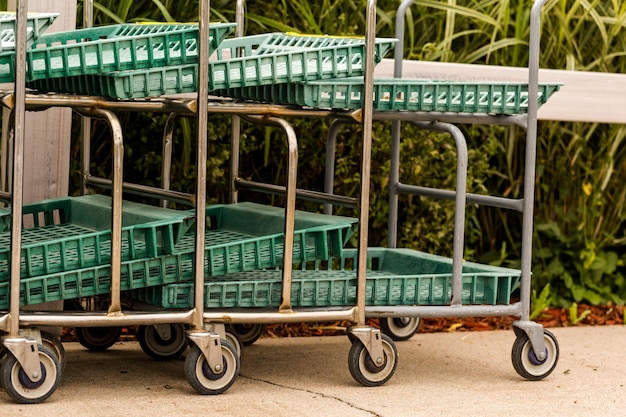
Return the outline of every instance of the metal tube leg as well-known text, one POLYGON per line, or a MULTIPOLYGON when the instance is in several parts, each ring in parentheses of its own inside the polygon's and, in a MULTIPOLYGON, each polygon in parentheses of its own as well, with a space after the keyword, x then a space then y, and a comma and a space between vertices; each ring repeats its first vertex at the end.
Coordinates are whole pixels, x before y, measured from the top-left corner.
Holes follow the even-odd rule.
MULTIPOLYGON (((336 148, 336 139, 339 129, 349 122, 337 119, 333 121, 329 128, 326 143, 325 177, 324 186, 324 193, 333 195, 335 166, 336 148)), ((333 205, 330 203, 325 203, 323 207, 323 213, 326 214, 331 215, 333 211, 333 205)))
MULTIPOLYGON (((162 147, 162 161, 161 184, 161 188, 165 190, 170 190, 171 167, 173 147, 173 132, 174 134, 175 123, 179 116, 177 113, 171 113, 167 119, 164 131, 162 147)), ((161 207, 167 208, 168 200, 164 199, 161 202, 161 207)))
MULTIPOLYGON (((279 312, 292 312, 291 299, 291 280, 293 264, 294 230, 295 232, 295 212, 298 158, 298 147, 297 138, 292 126, 282 119, 273 117, 247 116, 246 119, 259 123, 278 126, 283 129, 287 137, 288 151, 287 181, 285 192, 285 224, 284 235, 282 296, 279 308, 279 312)), ((306 243, 301 241, 301 250, 304 250, 302 246, 306 243)))
POLYGON ((398 211, 398 193, 400 156, 400 147, 401 125, 401 121, 394 121, 392 124, 391 145, 390 164, 389 199, 388 240, 388 248, 397 248, 398 211))
POLYGON ((109 124, 112 134, 113 149, 112 168, 112 179, 111 190, 112 196, 111 239, 111 299, 108 313, 111 315, 120 315, 122 311, 121 302, 121 248, 122 232, 123 164, 124 148, 122 128, 118 118, 114 113, 108 110, 86 108, 88 109, 77 109, 81 114, 104 120, 109 124))
POLYGON ((465 137, 458 127, 447 123, 434 122, 430 123, 424 122, 412 122, 417 126, 430 130, 449 133, 455 140, 457 151, 457 166, 456 181, 455 204, 455 216, 453 241, 452 294, 451 306, 460 306, 462 303, 461 297, 462 285, 462 268, 464 248, 464 240, 465 210, 467 198, 467 180, 468 152, 465 137))

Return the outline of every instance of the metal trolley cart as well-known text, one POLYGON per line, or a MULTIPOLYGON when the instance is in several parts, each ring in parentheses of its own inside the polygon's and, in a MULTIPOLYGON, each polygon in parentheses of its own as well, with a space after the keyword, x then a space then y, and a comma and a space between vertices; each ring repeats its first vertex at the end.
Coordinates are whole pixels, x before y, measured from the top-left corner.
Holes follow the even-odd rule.
MULTIPOLYGON (((530 271, 537 121, 537 109, 561 86, 557 84, 538 84, 540 10, 545 2, 537 1, 533 6, 531 16, 529 84, 501 83, 452 82, 430 80, 402 79, 402 48, 395 49, 395 79, 373 79, 373 96, 367 92, 362 78, 336 79, 285 84, 236 87, 216 91, 221 95, 262 102, 285 103, 314 108, 359 108, 366 100, 362 97, 373 97, 373 120, 393 121, 389 203, 390 208, 388 249, 371 248, 376 255, 368 256, 366 316, 382 318, 381 326, 395 341, 410 338, 417 329, 420 317, 516 316, 520 319, 514 323, 516 338, 512 353, 513 366, 521 376, 530 379, 542 379, 551 373, 558 361, 559 347, 554 335, 529 319, 530 291, 530 271), (466 194, 467 146, 463 133, 453 123, 517 125, 527 130, 524 187, 524 197, 517 200, 500 197, 466 194), (466 201, 523 212, 521 270, 515 272, 501 268, 486 270, 463 261, 465 210, 466 201), (441 259, 430 264, 421 259, 423 254, 396 249, 398 197, 400 193, 406 193, 455 200, 455 216, 452 260, 448 263, 441 259), (399 177, 399 155, 402 121, 409 122, 421 128, 449 133, 456 144, 458 153, 456 191, 440 190, 401 183, 399 177), (511 291, 520 287, 520 302, 510 303, 511 291), (481 298, 486 289, 494 298, 481 298)), ((331 127, 328 133, 325 192, 332 195, 334 174, 334 145, 339 128, 350 120, 337 120, 331 127)), ((403 44, 405 12, 415 2, 408 0, 401 4, 396 15, 396 36, 403 44)), ((331 304, 348 295, 339 287, 331 304)), ((325 298, 338 282, 334 280, 329 289, 319 290, 325 298)), ((326 204, 325 213, 332 213, 332 204, 326 204)), ((342 258, 340 272, 345 270, 342 258)), ((330 275, 337 276, 337 270, 330 275)))
MULTIPOLYGON (((11 203, 10 211, 1 213, 0 230, 10 241, 10 252, 0 254, 6 268, 0 271, 0 327, 5 355, 0 376, 7 393, 19 403, 41 403, 55 391, 62 373, 62 348, 36 327, 47 325, 89 328, 137 325, 153 327, 158 335, 164 326, 183 326, 190 349, 185 362, 186 379, 201 394, 223 393, 236 381, 240 360, 235 347, 227 340, 224 323, 238 324, 338 320, 351 320, 349 368, 354 378, 363 385, 378 386, 391 378, 397 366, 397 350, 391 338, 364 324, 366 315, 394 316, 519 314, 517 352, 528 379, 546 376, 557 362, 558 344, 542 337, 542 327, 528 321, 529 274, 521 270, 522 302, 508 306, 508 298, 519 277, 518 271, 464 264, 456 253, 453 260, 403 250, 367 248, 371 134, 375 113, 372 100, 364 100, 352 110, 317 109, 280 105, 207 100, 209 90, 265 84, 306 82, 312 70, 320 78, 362 76, 362 97, 374 97, 373 65, 386 46, 374 38, 376 1, 368 0, 366 39, 312 50, 266 37, 257 38, 256 49, 209 62, 209 49, 218 51, 222 40, 209 20, 209 0, 200 1, 199 31, 183 26, 165 33, 157 46, 146 35, 140 46, 118 34, 104 34, 110 53, 96 48, 95 63, 87 59, 93 45, 86 35, 67 39, 58 34, 50 44, 40 37, 32 50, 26 51, 26 1, 18 2, 15 59, 0 56, 0 66, 15 74, 15 91, 2 94, 2 103, 14 111, 12 188, 0 196, 11 203), (111 126, 113 153, 112 179, 92 178, 84 168, 85 185, 110 188, 111 197, 87 196, 55 200, 25 207, 22 202, 24 111, 54 106, 70 107, 82 115, 105 120, 111 126), (286 194, 284 210, 242 204, 206 206, 206 148, 208 113, 229 114, 280 127, 286 133, 288 148, 287 184, 283 187, 244 182, 231 173, 237 186, 286 194), (198 118, 196 192, 194 196, 122 182, 122 163, 124 138, 115 111, 159 111, 198 118), (363 141, 361 186, 357 200, 322 194, 296 191, 297 139, 283 116, 340 118, 362 123, 363 141), (298 194, 330 203, 354 204, 358 209, 358 249, 343 248, 354 229, 354 219, 295 212, 295 199, 298 194), (105 311, 46 313, 20 313, 20 305, 103 294, 110 298, 105 311), (124 190, 194 204, 191 211, 150 208, 121 200, 124 190), (235 230, 227 212, 234 210, 273 226, 263 230, 235 230), (131 311, 122 308, 122 291, 134 299, 168 308, 131 311), (142 97, 184 92, 197 92, 196 99, 146 99, 142 97), (76 214, 86 207, 110 220, 95 224, 76 214), (213 246, 212 233, 231 232, 236 236, 213 246), (276 61, 287 50, 290 69, 282 74, 276 61), (34 89, 79 94, 25 94, 26 83, 34 89), (427 307, 422 304, 444 304, 451 286, 453 305, 427 307), (496 306, 459 307, 465 301, 496 306), (469 275, 473 285, 465 292, 465 280, 469 275), (43 230, 54 232, 46 239, 43 230)), ((536 102, 529 101, 529 138, 536 134, 536 102)), ((533 9, 536 36, 541 1, 533 9)), ((231 46, 235 52, 246 46, 233 39, 231 46)), ((88 150, 83 152, 83 166, 88 167, 88 150)), ((536 97, 531 77, 529 97, 536 97)), ((457 200, 465 196, 458 183, 457 200)), ((532 188, 524 201, 532 203, 532 188)), ((296 41, 315 42, 303 36, 296 41)))

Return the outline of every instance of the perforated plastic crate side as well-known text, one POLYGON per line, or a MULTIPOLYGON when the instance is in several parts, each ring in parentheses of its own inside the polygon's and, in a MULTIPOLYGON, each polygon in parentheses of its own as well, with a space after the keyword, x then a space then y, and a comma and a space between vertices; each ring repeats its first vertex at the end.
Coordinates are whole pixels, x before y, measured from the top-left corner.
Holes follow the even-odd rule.
MULTIPOLYGON (((366 305, 446 305, 451 301, 452 261, 448 258, 405 249, 370 248, 368 252, 368 268, 366 288, 366 305)), ((302 263, 301 269, 294 269, 292 276, 292 304, 297 307, 317 307, 353 305, 356 301, 356 250, 346 249, 342 258, 324 262, 318 261, 302 263)), ((279 269, 267 269, 210 277, 205 280, 205 308, 276 307, 281 303, 282 273, 279 269)), ((462 303, 467 304, 508 304, 513 290, 517 287, 520 275, 518 270, 466 262, 463 267, 462 278, 462 303)), ((136 295, 144 301, 166 308, 190 308, 192 303, 193 283, 181 283, 151 289, 148 293, 142 290, 136 295)))
MULTIPOLYGON (((27 61, 28 67, 27 82, 42 79, 100 74, 113 71, 134 70, 156 67, 196 63, 198 58, 198 24, 179 24, 137 25, 117 25, 44 35, 39 39, 27 53, 27 61)), ((217 46, 232 30, 234 23, 210 24, 210 51, 214 50, 217 46)))
MULTIPOLYGON (((110 265, 100 265, 94 267, 23 279, 20 283, 20 305, 25 306, 48 302, 95 296, 110 293, 111 277, 111 270, 110 265)), ((122 263, 120 275, 122 291, 128 291, 135 289, 178 282, 183 277, 193 277, 193 256, 188 254, 176 256, 172 255, 155 258, 130 261, 122 263)), ((8 309, 9 297, 9 282, 0 282, 0 309, 8 309)))
MULTIPOLYGON (((512 83, 468 83, 407 79, 376 79, 374 83, 373 108, 380 111, 427 111, 505 114, 522 114, 528 111, 528 84, 512 83)), ((305 106, 316 108, 329 108, 338 109, 363 107, 363 79, 351 79, 321 80, 273 85, 249 86, 218 90, 214 94, 246 100, 305 106)), ((539 84, 538 101, 539 105, 545 104, 549 97, 560 88, 560 84, 543 84, 539 84)))

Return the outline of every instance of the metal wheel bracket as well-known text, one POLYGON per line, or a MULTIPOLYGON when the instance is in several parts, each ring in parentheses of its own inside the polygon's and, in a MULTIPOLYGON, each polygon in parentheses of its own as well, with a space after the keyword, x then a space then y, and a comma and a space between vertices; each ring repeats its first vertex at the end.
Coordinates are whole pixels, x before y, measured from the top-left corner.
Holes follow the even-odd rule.
POLYGON ((381 366, 385 361, 384 357, 381 334, 380 330, 367 326, 353 326, 348 328, 349 333, 363 343, 364 346, 373 361, 377 366, 381 366))
POLYGON ((39 359, 38 342, 35 340, 24 337, 18 337, 16 338, 6 338, 2 339, 2 343, 7 350, 15 357, 25 373, 32 382, 38 382, 42 377, 40 361, 39 359))
POLYGON ((518 337, 523 334, 527 335, 536 358, 542 361, 546 358, 546 346, 544 338, 544 330, 542 325, 531 321, 515 321, 513 324, 513 328, 516 335, 518 337))
POLYGON ((203 327, 205 331, 219 335, 222 339, 226 337, 226 331, 225 324, 221 323, 204 323, 203 327))
POLYGON ((36 328, 21 328, 18 332, 18 336, 33 340, 37 342, 37 344, 42 344, 42 339, 40 330, 36 328))
POLYGON ((169 340, 172 336, 171 325, 169 324, 155 324, 154 326, 155 330, 159 337, 163 340, 169 340))
POLYGON ((211 370, 217 374, 221 373, 223 369, 223 363, 221 341, 220 335, 212 332, 195 332, 193 333, 189 333, 187 337, 193 343, 201 350, 211 370))

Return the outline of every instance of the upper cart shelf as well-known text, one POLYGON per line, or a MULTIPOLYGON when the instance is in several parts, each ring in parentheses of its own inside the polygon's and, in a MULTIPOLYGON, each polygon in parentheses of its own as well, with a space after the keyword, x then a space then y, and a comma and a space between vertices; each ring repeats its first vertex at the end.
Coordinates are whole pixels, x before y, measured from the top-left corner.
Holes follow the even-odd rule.
MULTIPOLYGON (((362 76, 364 72, 365 42, 363 38, 270 33, 225 40, 216 47, 214 55, 209 63, 209 91, 226 88, 277 84, 297 81, 327 79, 341 77, 362 76)), ((198 68, 196 64, 162 65, 156 62, 151 66, 122 71, 113 71, 106 68, 96 73, 86 73, 69 77, 51 77, 32 79, 28 86, 41 91, 95 95, 121 99, 143 98, 170 94, 196 92, 198 88, 198 68)), ((380 38, 376 42, 375 61, 379 62, 393 47, 397 40, 380 38)))

